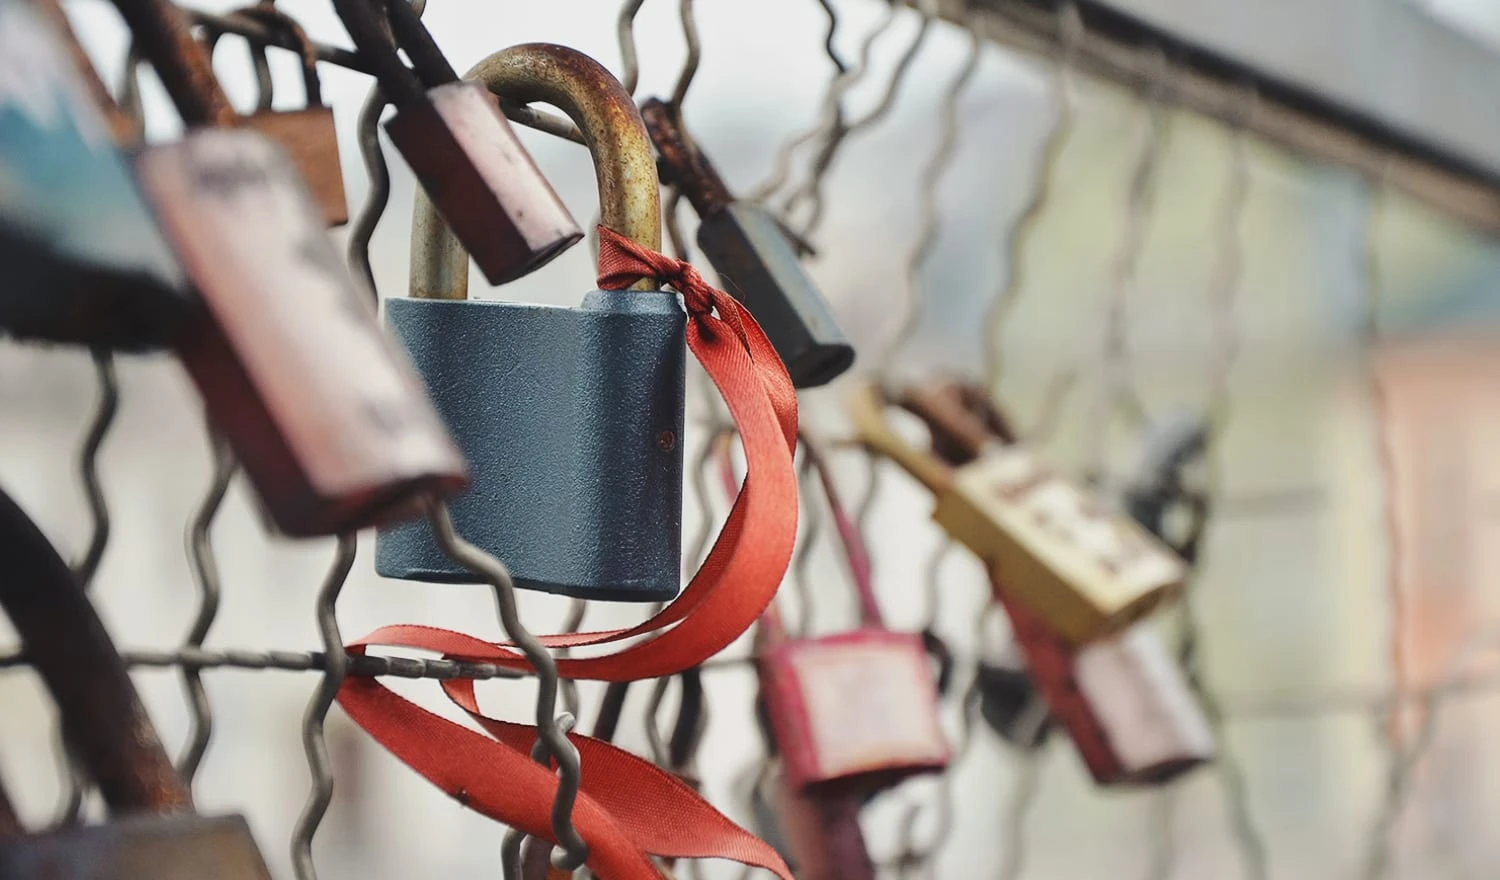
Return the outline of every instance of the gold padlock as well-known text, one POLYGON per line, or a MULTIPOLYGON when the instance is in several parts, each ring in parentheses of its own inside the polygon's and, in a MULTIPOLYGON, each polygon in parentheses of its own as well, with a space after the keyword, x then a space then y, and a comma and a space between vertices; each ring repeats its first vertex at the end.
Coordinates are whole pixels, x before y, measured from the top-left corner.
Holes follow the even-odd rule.
POLYGON ((937 496, 934 520, 987 564, 1020 602, 1071 643, 1081 644, 1116 633, 1179 594, 1187 568, 1171 551, 1126 516, 1112 512, 1061 477, 1025 447, 1007 440, 1000 418, 984 419, 973 410, 973 396, 950 388, 942 392, 891 397, 874 383, 859 386, 849 400, 850 415, 863 445, 892 459, 937 496), (898 403, 927 420, 936 443, 962 447, 973 456, 970 462, 955 468, 912 445, 893 430, 886 419, 885 408, 898 403))

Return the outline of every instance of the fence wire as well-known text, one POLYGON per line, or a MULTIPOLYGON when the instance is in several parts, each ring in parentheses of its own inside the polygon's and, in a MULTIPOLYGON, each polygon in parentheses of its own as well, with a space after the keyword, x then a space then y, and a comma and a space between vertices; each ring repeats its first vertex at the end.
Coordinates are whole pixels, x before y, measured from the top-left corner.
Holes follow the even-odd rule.
MULTIPOLYGON (((1500 691, 1500 669, 1471 668, 1467 651, 1449 677, 1436 681, 1410 682, 1404 646, 1407 613, 1399 576, 1401 544, 1392 510, 1390 430, 1380 380, 1371 372, 1369 393, 1386 513, 1389 687, 1306 690, 1296 694, 1231 693, 1209 685, 1201 665, 1205 641, 1192 585, 1182 601, 1180 657, 1185 675, 1212 723, 1219 746, 1216 768, 1243 877, 1269 877, 1269 845, 1254 819, 1246 790, 1252 778, 1228 745, 1228 727, 1238 721, 1357 714, 1373 723, 1386 754, 1386 776, 1360 871, 1369 880, 1393 876, 1394 845, 1416 771, 1434 740, 1440 711, 1451 699, 1500 691), (1402 737, 1399 716, 1415 710, 1416 734, 1402 737)), ((517 674, 485 663, 345 654, 335 606, 356 558, 357 536, 340 535, 315 604, 319 651, 212 650, 205 648, 225 590, 214 545, 214 524, 237 468, 226 443, 209 429, 212 473, 187 527, 187 549, 196 603, 190 626, 174 649, 124 649, 132 667, 176 669, 190 720, 178 767, 191 785, 214 739, 214 712, 201 678, 206 670, 274 670, 318 673, 300 726, 311 786, 289 843, 298 880, 317 877, 311 848, 336 786, 323 726, 344 676, 512 678, 517 674)), ((1236 108, 1242 123, 1227 130, 1229 173, 1219 197, 1213 233, 1214 268, 1204 291, 1213 343, 1201 415, 1209 426, 1206 526, 1211 531, 1236 517, 1284 517, 1323 511, 1327 493, 1319 485, 1270 496, 1225 495, 1222 444, 1233 404, 1230 377, 1243 340, 1236 305, 1247 258, 1241 229, 1251 185, 1245 130, 1258 102, 1248 87, 1236 108)), ((873 47, 908 11, 895 5, 865 37, 852 67, 835 50, 842 22, 837 3, 817 0, 828 21, 822 47, 833 69, 815 126, 782 144, 767 179, 749 194, 788 215, 806 208, 798 233, 811 239, 826 218, 827 178, 853 137, 887 120, 935 23, 924 7, 873 108, 850 121, 846 94, 873 71, 873 47), (800 183, 792 185, 796 156, 811 144, 816 148, 800 183)), ((1127 190, 1123 236, 1108 269, 1104 334, 1095 356, 1103 395, 1090 421, 1089 471, 1104 472, 1104 443, 1113 419, 1124 414, 1135 434, 1151 423, 1130 362, 1131 292, 1148 231, 1169 121, 1166 106, 1173 72, 1164 52, 1140 104, 1145 132, 1127 190)), ((1016 217, 1003 225, 1004 275, 987 308, 982 356, 984 383, 993 399, 1011 373, 1003 354, 1017 304, 1026 293, 1033 230, 1049 204, 1059 156, 1074 132, 1077 115, 1074 51, 1083 27, 1074 3, 1059 4, 1060 41, 1049 92, 1052 120, 1041 142, 1032 190, 1016 217)), ((897 330, 864 361, 881 379, 890 381, 918 327, 927 295, 921 278, 943 227, 938 192, 954 160, 965 121, 959 102, 978 71, 984 45, 974 31, 943 95, 932 152, 918 176, 920 228, 907 262, 897 330)), ((100 455, 114 426, 122 395, 110 354, 92 352, 98 395, 79 450, 78 473, 90 520, 89 541, 74 570, 85 587, 91 584, 109 545, 112 523, 101 483, 100 455)), ((678 678, 678 697, 667 700, 671 678, 654 681, 644 714, 652 759, 670 771, 694 777, 713 694, 711 678, 697 719, 686 718, 690 678, 747 666, 747 657, 722 657, 678 678)), ((899 849, 882 869, 896 876, 934 878, 960 815, 955 769, 923 796, 902 791, 899 849)), ((349 230, 349 267, 375 294, 369 243, 390 196, 390 177, 377 132, 387 101, 373 88, 359 115, 356 136, 370 188, 349 230)), ((1001 797, 999 877, 1020 880, 1028 867, 1027 822, 1041 789, 1048 750, 1013 750, 1011 783, 1001 797)), ((689 567, 702 557, 711 535, 715 493, 706 477, 717 438, 732 427, 705 376, 693 374, 703 393, 700 454, 690 466, 689 499, 701 512, 699 530, 684 548, 689 567)), ((805 504, 798 544, 781 603, 791 605, 799 632, 815 631, 813 549, 826 533, 817 504, 805 504)), ((958 669, 971 671, 948 697, 958 714, 953 766, 962 766, 980 740, 974 675, 986 636, 989 612, 979 614, 971 646, 952 646, 958 669)), ((1151 796, 1143 811, 1149 842, 1145 877, 1168 878, 1179 866, 1175 786, 1151 796)), ((1366 349, 1380 341, 1381 284, 1376 236, 1384 188, 1378 178, 1371 187, 1360 260, 1366 349)), ((692 0, 679 0, 678 13, 686 54, 670 97, 679 117, 702 58, 692 0)), ((922 625, 935 632, 954 546, 944 538, 924 566, 922 625)), ((1053 433, 1081 367, 1049 379, 1040 412, 1027 436, 1044 443, 1053 433)), ((634 94, 641 74, 633 27, 644 0, 625 0, 617 18, 623 84, 634 94)), ((265 45, 295 48, 286 36, 248 16, 194 13, 199 22, 265 45)), ((63 766, 59 825, 79 822, 87 784, 57 738, 63 766)), ((871 456, 855 522, 867 540, 883 493, 885 468, 871 456)), ((515 121, 572 141, 581 139, 572 124, 530 107, 504 107, 515 121)), ((673 188, 664 204, 668 236, 678 257, 691 257, 678 215, 681 195, 673 188)), ((323 62, 364 70, 358 54, 316 42, 312 48, 323 62)), ((525 631, 499 589, 504 628, 520 641, 525 631)), ((120 98, 126 108, 139 108, 132 61, 120 98)), ((577 688, 564 680, 560 695, 569 716, 578 715, 577 688)), ((586 606, 576 602, 564 628, 577 632, 586 606)), ((0 655, 0 669, 23 667, 23 654, 0 655)), ((758 780, 772 767, 768 754, 754 768, 758 780)), ((551 717, 550 698, 543 694, 538 712, 551 717)), ((506 850, 518 854, 521 838, 513 834, 506 850)), ((506 877, 519 876, 506 858, 506 877)))

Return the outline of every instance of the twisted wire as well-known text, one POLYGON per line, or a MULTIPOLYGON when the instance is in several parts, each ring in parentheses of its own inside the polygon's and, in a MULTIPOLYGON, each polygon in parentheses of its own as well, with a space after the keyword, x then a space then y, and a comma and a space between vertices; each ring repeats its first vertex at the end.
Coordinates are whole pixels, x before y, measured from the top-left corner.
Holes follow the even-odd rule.
POLYGON ((73 567, 76 579, 86 588, 92 583, 107 547, 111 531, 111 521, 100 478, 99 457, 104 442, 114 422, 119 406, 119 387, 112 354, 105 348, 90 349, 100 392, 78 457, 78 474, 83 487, 91 521, 90 540, 84 555, 73 567))
MULTIPOLYGON (((184 648, 201 648, 217 616, 222 589, 222 585, 212 544, 211 529, 237 468, 235 458, 223 435, 209 426, 207 430, 211 452, 212 472, 209 486, 189 524, 186 543, 194 585, 198 594, 198 605, 195 617, 182 643, 184 648)), ((190 711, 189 735, 178 764, 178 771, 188 785, 192 784, 207 749, 213 730, 213 712, 198 670, 183 668, 181 674, 182 685, 190 711)))
POLYGON ((1034 185, 1025 206, 1004 235, 1005 276, 984 319, 982 349, 986 381, 992 389, 999 386, 1004 371, 1003 336, 1005 327, 1026 285, 1025 260, 1026 247, 1051 197, 1058 160, 1075 127, 1077 104, 1075 74, 1077 47, 1083 34, 1083 24, 1076 5, 1071 0, 1060 5, 1058 19, 1060 41, 1051 93, 1052 121, 1041 146, 1039 164, 1033 176, 1034 185))
POLYGON ((290 850, 294 872, 298 880, 316 880, 317 875, 311 849, 314 837, 332 799, 334 783, 324 729, 326 717, 348 672, 349 661, 336 617, 336 603, 351 570, 357 553, 357 538, 352 533, 338 536, 333 562, 316 599, 316 622, 323 648, 323 673, 318 686, 307 704, 301 727, 301 736, 310 776, 311 790, 292 832, 290 850))

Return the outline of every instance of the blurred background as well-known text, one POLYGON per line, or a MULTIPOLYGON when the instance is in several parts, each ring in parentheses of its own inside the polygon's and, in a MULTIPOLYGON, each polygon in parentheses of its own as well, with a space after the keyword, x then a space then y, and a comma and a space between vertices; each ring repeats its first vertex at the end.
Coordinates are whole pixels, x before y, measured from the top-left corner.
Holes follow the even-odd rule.
MULTIPOLYGON (((985 43, 969 76, 970 37, 962 28, 873 0, 837 0, 833 50, 853 68, 872 34, 867 64, 843 97, 849 120, 879 114, 849 135, 825 177, 811 269, 861 353, 855 369, 914 379, 946 371, 989 382, 1039 448, 1062 468, 1123 476, 1150 428, 1184 414, 1212 421, 1213 517, 1187 612, 1162 621, 1166 633, 1197 627, 1196 667, 1220 712, 1221 761, 1162 791, 1099 792, 1062 736, 1037 753, 1019 753, 979 724, 953 776, 951 821, 936 780, 913 781, 867 809, 866 831, 877 860, 934 840, 937 873, 991 878, 1494 877, 1500 846, 1488 823, 1500 808, 1500 602, 1487 586, 1499 573, 1500 393, 1490 329, 1500 314, 1500 253, 1487 233, 1345 168, 1303 160, 1248 133, 1080 73, 1060 96, 1057 63, 985 43), (1011 236, 1043 179, 1047 191, 1019 248, 1011 236)), ((171 647, 190 629, 199 601, 183 536, 212 479, 199 405, 183 373, 167 356, 119 358, 120 411, 99 456, 111 532, 92 593, 124 648, 171 647)), ((829 19, 815 0, 697 4, 701 60, 684 105, 686 124, 737 191, 750 192, 773 175, 782 143, 817 124, 833 69, 823 45, 829 19)), ((1500 122, 1492 79, 1460 99, 1391 86, 1443 80, 1413 66, 1401 33, 1361 27, 1381 2, 1250 3, 1140 1, 1118 5, 1274 60, 1289 75, 1410 120, 1434 140, 1464 148, 1500 122), (1289 10, 1301 10, 1308 27, 1287 33, 1289 10)), ((313 848, 322 877, 498 877, 502 828, 464 809, 386 755, 334 709, 327 722, 337 790, 313 848)), ((194 786, 202 811, 244 811, 277 876, 291 876, 286 845, 310 787, 299 725, 317 676, 303 671, 205 671, 214 731, 194 786)), ((88 354, 0 342, 0 480, 70 558, 84 554, 93 532, 76 458, 101 391, 88 354)), ((844 449, 833 460, 847 498, 874 497, 868 529, 880 597, 893 627, 918 628, 932 615, 969 669, 980 648, 973 623, 989 597, 983 572, 930 522, 931 497, 899 472, 844 449)), ((314 598, 332 560, 332 542, 268 539, 238 479, 210 532, 223 595, 208 647, 315 649, 314 598)), ((623 74, 615 3, 430 0, 427 24, 460 71, 494 50, 528 40, 573 45, 623 74)), ((346 639, 393 622, 432 623, 501 639, 487 588, 403 583, 375 577, 368 538, 338 604, 346 639)), ((48 822, 59 808, 62 772, 49 701, 30 672, 0 670, 0 773, 29 822, 48 822)), ((745 822, 744 787, 764 751, 752 721, 753 672, 731 664, 708 673, 711 721, 699 763, 710 801, 745 822)), ((687 55, 678 3, 646 0, 635 21, 640 97, 671 94, 687 55)), ((404 296, 413 177, 389 151, 393 194, 370 250, 381 296, 404 296)), ((588 155, 581 147, 523 129, 522 138, 580 221, 597 210, 588 155)), ((535 275, 480 296, 574 306, 594 284, 589 248, 580 246, 535 275)), ((352 208, 369 189, 353 133, 369 80, 324 64, 323 98, 335 108, 352 208)), ((1486 53, 1500 45, 1500 4, 1483 0, 1415 0, 1406 6, 1486 53)), ((818 632, 854 625, 852 594, 826 530, 802 585, 815 596, 818 632)), ((114 10, 99 0, 66 4, 101 72, 117 83, 128 37, 114 10)), ((142 669, 137 679, 170 747, 187 742, 191 715, 179 672, 142 669)), ((838 385, 803 395, 804 424, 832 442, 847 435, 838 385)), ((215 61, 226 88, 247 109, 256 92, 243 44, 226 37, 215 61)), ((316 39, 348 45, 328 2, 283 0, 316 39)), ((480 685, 490 713, 525 721, 533 696, 524 683, 480 685)), ((181 126, 149 73, 142 79, 151 138, 171 138, 181 126)), ((523 618, 538 633, 561 627, 567 602, 524 594, 523 618)), ((636 687, 617 741, 643 755, 646 687, 636 687)), ((274 52, 278 107, 302 101, 294 58, 274 52)), ((724 498, 689 494, 684 534, 725 511, 724 498)), ((641 619, 638 607, 593 605, 589 628, 641 619)), ((432 683, 395 682, 396 690, 453 717, 432 683)), ((785 194, 807 179, 811 148, 794 155, 785 194)), ((587 730, 601 689, 579 685, 587 730)), ((709 863, 707 877, 739 877, 738 865, 709 863)), ((949 705, 950 733, 960 741, 966 724, 949 705)), ((707 432, 689 428, 690 462, 707 432)), ((194 0, 197 8, 226 12, 234 3, 194 0)))

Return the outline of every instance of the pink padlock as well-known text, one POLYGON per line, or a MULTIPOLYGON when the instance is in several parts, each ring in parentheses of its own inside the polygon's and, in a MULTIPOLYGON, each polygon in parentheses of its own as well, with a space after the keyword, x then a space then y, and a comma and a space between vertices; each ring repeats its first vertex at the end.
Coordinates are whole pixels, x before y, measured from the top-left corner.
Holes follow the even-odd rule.
MULTIPOLYGON (((762 615, 757 668, 772 734, 782 755, 787 783, 795 792, 813 789, 874 793, 913 775, 943 771, 952 755, 940 722, 935 675, 922 639, 918 634, 894 632, 885 627, 874 592, 868 554, 855 526, 840 503, 823 456, 803 438, 803 449, 809 465, 818 472, 842 546, 859 602, 859 627, 853 631, 816 637, 788 637, 774 605, 762 615)), ((737 487, 726 449, 719 457, 728 486, 737 487)))

